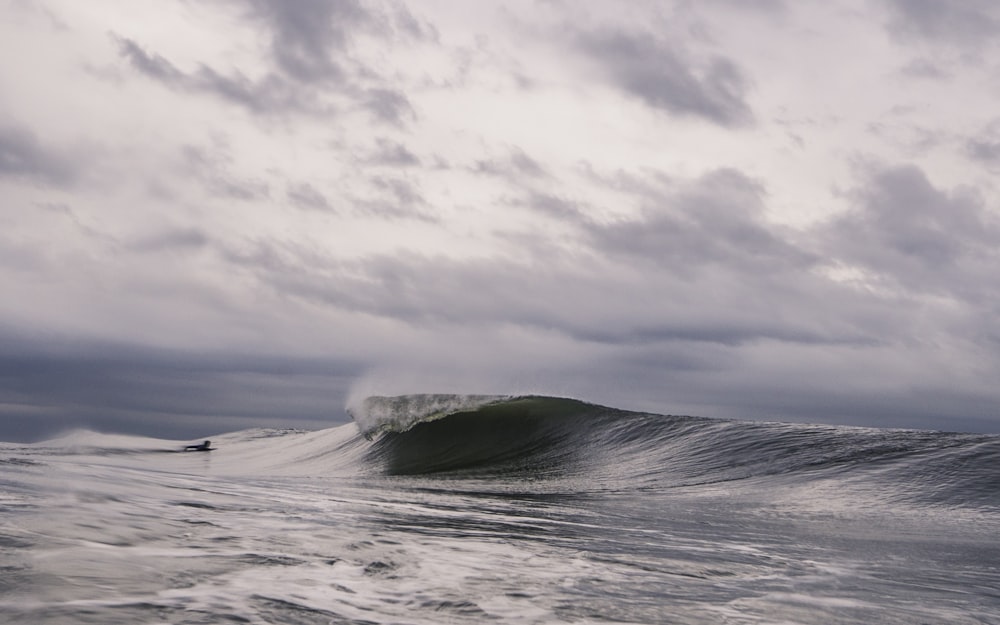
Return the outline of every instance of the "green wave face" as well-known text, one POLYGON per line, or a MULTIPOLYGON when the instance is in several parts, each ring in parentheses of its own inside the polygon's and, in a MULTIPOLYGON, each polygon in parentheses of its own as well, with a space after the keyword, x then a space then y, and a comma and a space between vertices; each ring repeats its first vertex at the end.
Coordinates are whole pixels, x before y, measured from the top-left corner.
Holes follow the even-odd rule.
POLYGON ((404 426, 387 429, 383 427, 368 454, 369 459, 384 467, 389 474, 400 475, 443 473, 470 475, 518 475, 536 478, 570 474, 580 467, 581 440, 593 439, 594 429, 603 430, 604 417, 625 413, 571 399, 536 396, 503 398, 484 396, 465 398, 434 396, 409 397, 379 399, 380 405, 388 405, 407 410, 403 415, 394 415, 388 423, 404 426), (409 411, 414 404, 423 410, 409 411))
POLYGON ((361 453, 365 465, 390 475, 432 475, 481 478, 511 478, 532 482, 540 479, 566 481, 565 487, 580 490, 667 489, 750 480, 779 490, 830 478, 852 484, 853 489, 881 500, 937 505, 1000 506, 1000 492, 996 488, 997 468, 1000 464, 1000 437, 995 436, 777 423, 758 423, 631 412, 565 398, 539 396, 449 395, 409 395, 368 398, 354 418, 369 441, 361 453))

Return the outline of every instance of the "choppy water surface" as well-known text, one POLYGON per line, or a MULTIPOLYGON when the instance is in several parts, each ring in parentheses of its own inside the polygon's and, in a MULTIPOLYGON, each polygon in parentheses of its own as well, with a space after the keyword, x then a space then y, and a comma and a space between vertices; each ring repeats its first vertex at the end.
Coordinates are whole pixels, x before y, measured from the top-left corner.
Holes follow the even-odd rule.
POLYGON ((0 444, 0 623, 116 623, 1000 623, 1000 436, 734 422, 635 414, 555 398, 421 397, 373 399, 355 411, 355 423, 319 432, 245 431, 216 437, 212 453, 180 452, 182 442, 80 433, 36 445, 0 444))

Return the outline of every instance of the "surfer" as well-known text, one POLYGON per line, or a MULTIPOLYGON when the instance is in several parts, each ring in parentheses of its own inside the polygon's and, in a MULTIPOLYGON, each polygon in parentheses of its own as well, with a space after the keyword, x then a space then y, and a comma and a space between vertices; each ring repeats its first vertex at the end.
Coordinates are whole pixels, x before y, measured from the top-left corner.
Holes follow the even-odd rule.
POLYGON ((189 445, 184 448, 184 451, 207 451, 211 450, 211 446, 210 448, 211 441, 206 439, 203 443, 194 445, 189 445))

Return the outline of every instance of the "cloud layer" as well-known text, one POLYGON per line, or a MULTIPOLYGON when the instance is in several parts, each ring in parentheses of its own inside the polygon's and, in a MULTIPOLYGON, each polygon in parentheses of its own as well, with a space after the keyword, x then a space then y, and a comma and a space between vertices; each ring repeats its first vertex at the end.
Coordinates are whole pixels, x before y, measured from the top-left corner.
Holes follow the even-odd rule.
POLYGON ((549 393, 658 413, 1000 431, 998 313, 1000 117, 994 113, 1000 67, 993 59, 1000 15, 989 2, 866 2, 828 7, 782 3, 516 3, 473 10, 434 2, 338 0, 103 3, 37 0, 4 3, 0 38, 21 52, 0 62, 0 363, 0 439, 31 439, 76 425, 188 438, 251 426, 322 427, 345 419, 342 406, 350 392, 549 393))

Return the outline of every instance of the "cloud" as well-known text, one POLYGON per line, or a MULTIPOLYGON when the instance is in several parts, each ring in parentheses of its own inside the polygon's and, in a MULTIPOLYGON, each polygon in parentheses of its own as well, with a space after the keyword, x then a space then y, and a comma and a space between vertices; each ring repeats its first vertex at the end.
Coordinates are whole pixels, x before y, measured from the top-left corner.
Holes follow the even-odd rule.
POLYGON ((142 253, 154 253, 175 250, 197 250, 207 247, 211 240, 202 230, 195 228, 180 228, 178 229, 164 230, 152 235, 140 238, 129 245, 130 250, 142 253))
POLYGON ((988 165, 995 165, 1000 164, 1000 140, 978 139, 969 139, 966 144, 966 151, 969 156, 975 160, 988 165))
POLYGON ((991 0, 965 0, 958 2, 947 0, 885 0, 890 13, 888 25, 890 32, 904 39, 954 45, 960 47, 976 47, 989 44, 1000 34, 1000 8, 991 0))
POLYGON ((299 208, 324 211, 332 211, 333 209, 327 197, 323 194, 314 188, 311 184, 303 182, 304 183, 289 183, 286 189, 286 194, 291 203, 299 208))
POLYGON ((279 0, 232 0, 236 5, 245 7, 249 18, 263 25, 271 36, 270 52, 277 66, 286 74, 302 82, 319 82, 345 79, 349 73, 341 64, 349 59, 347 53, 356 38, 363 34, 370 34, 383 39, 433 40, 438 36, 435 29, 414 16, 403 3, 350 0, 298 0, 294 2, 279 0))
POLYGON ((540 163, 525 153, 523 149, 516 147, 511 147, 506 155, 481 159, 476 161, 470 169, 475 173, 500 177, 516 183, 525 179, 547 177, 548 173, 540 163))
POLYGON ((684 56, 680 51, 666 41, 647 33, 605 29, 578 33, 576 40, 577 48, 602 69, 612 83, 651 107, 675 115, 698 117, 728 127, 744 126, 752 122, 753 114, 745 99, 748 81, 735 62, 718 54, 700 62, 684 56))
POLYGON ((192 355, 103 344, 65 345, 59 350, 14 349, 18 340, 4 342, 11 348, 0 354, 0 419, 4 424, 2 440, 37 440, 70 428, 105 429, 179 439, 200 437, 246 427, 256 421, 262 426, 319 427, 345 420, 342 410, 349 382, 362 371, 358 363, 333 359, 327 361, 234 354, 192 355))
POLYGON ((407 167, 418 166, 422 164, 420 159, 402 143, 397 142, 384 138, 380 138, 376 140, 376 146, 372 153, 367 157, 366 162, 370 164, 391 167, 407 167))
POLYGON ((0 125, 0 288, 3 292, 0 424, 80 420, 136 431, 211 423, 226 430, 336 412, 345 375, 366 369, 433 371, 416 390, 485 390, 531 370, 548 375, 533 391, 582 393, 595 402, 681 409, 718 416, 834 417, 869 423, 938 406, 977 414, 974 403, 996 398, 999 223, 993 174, 1000 165, 1000 147, 986 81, 999 11, 990 3, 880 2, 830 10, 774 0, 659 3, 517 3, 476 10, 394 0, 221 0, 157 4, 152 13, 59 10, 68 29, 56 30, 36 19, 0 23, 0 29, 33 63, 0 62, 5 122, 0 125), (72 142, 80 135, 101 138, 95 149, 72 142), (834 73, 809 70, 836 57, 834 73), (68 119, 61 104, 69 100, 81 115, 68 119), (34 331, 15 354, 9 345, 34 331), (886 46, 887 30, 905 46, 886 46))
POLYGON ((302 114, 327 117, 344 113, 342 101, 346 100, 367 113, 376 121, 399 127, 413 120, 417 115, 407 95, 383 77, 359 55, 352 53, 355 39, 368 34, 385 43, 399 39, 420 40, 429 38, 433 34, 402 6, 389 5, 382 10, 355 0, 305 0, 290 3, 273 0, 233 0, 232 5, 241 8, 244 17, 267 33, 271 43, 262 53, 264 72, 258 66, 252 77, 237 69, 224 72, 203 61, 193 70, 182 70, 162 55, 148 51, 131 38, 113 34, 120 55, 138 72, 172 89, 210 95, 259 115, 302 114))
POLYGON ((986 295, 996 299, 1000 292, 991 277, 1000 258, 1000 222, 984 205, 981 197, 970 189, 940 190, 932 184, 922 169, 912 165, 877 168, 853 194, 855 205, 853 209, 831 221, 823 233, 828 254, 862 270, 871 279, 893 288, 901 287, 914 294, 933 293, 952 296, 964 300, 977 300, 986 295))
POLYGON ((256 114, 283 114, 287 113, 330 114, 334 112, 332 105, 322 100, 315 91, 301 86, 279 74, 270 73, 255 81, 238 72, 226 76, 211 67, 203 64, 196 71, 183 72, 161 55, 148 52, 133 40, 114 35, 121 56, 138 72, 172 89, 195 93, 203 93, 213 95, 227 102, 241 106, 256 114))
POLYGON ((721 5, 728 9, 756 11, 773 14, 782 14, 788 10, 786 0, 710 0, 710 3, 721 5))
POLYGON ((261 260, 240 264, 270 290, 322 306, 384 318, 419 328, 476 327, 487 333, 503 327, 519 327, 531 333, 554 334, 587 343, 634 345, 666 343, 714 343, 732 346, 763 340, 813 344, 868 344, 877 341, 878 329, 859 323, 851 309, 865 306, 851 290, 820 275, 821 258, 799 246, 785 230, 765 220, 762 188, 739 171, 719 170, 690 181, 678 181, 656 195, 641 186, 644 209, 635 217, 603 222, 592 219, 586 209, 567 199, 536 193, 528 195, 527 204, 573 226, 575 240, 552 241, 548 246, 519 247, 517 256, 497 255, 477 260, 411 253, 400 255, 378 254, 352 260, 329 257, 286 244, 278 248, 262 245, 252 256, 261 260), (841 298, 843 308, 826 305, 819 313, 814 309, 827 298, 841 298))
POLYGON ((182 169, 201 182, 204 188, 213 196, 244 201, 251 201, 268 198, 270 194, 269 186, 266 181, 251 177, 239 177, 229 172, 229 165, 232 160, 224 143, 208 147, 189 145, 181 147, 182 169))
POLYGON ((587 211, 579 202, 550 193, 538 191, 530 191, 524 204, 541 214, 546 215, 559 221, 578 225, 588 223, 587 211))
POLYGON ((56 185, 65 185, 73 181, 77 174, 77 166, 69 157, 43 144, 32 131, 22 126, 0 126, 0 178, 15 178, 56 185))
POLYGON ((913 78, 936 80, 946 80, 952 77, 952 73, 943 68, 940 63, 930 59, 924 58, 918 58, 910 61, 901 69, 901 73, 905 76, 913 78))
POLYGON ((990 168, 1000 166, 1000 118, 988 124, 975 136, 967 139, 964 146, 966 155, 975 161, 990 168))
POLYGON ((405 94, 395 89, 383 88, 368 89, 362 102, 364 106, 371 114, 375 120, 387 123, 396 126, 402 126, 416 118, 416 112, 405 94))
POLYGON ((372 25, 374 18, 360 1, 352 0, 299 0, 295 2, 286 2, 279 0, 246 0, 250 15, 266 25, 271 34, 271 55, 283 73, 301 82, 313 82, 344 78, 345 72, 333 57, 333 53, 342 53, 348 46, 355 30, 372 25))
POLYGON ((373 175, 368 180, 370 193, 366 196, 355 198, 354 203, 361 214, 388 219, 404 218, 430 222, 434 222, 438 219, 427 210, 428 204, 415 182, 406 178, 395 176, 373 175))
POLYGON ((130 39, 113 35, 113 40, 117 43, 120 55, 126 59, 134 68, 147 76, 164 82, 170 85, 179 85, 189 80, 187 76, 168 61, 160 55, 147 53, 135 42, 130 39))
POLYGON ((744 271, 780 271, 786 268, 807 266, 817 259, 776 234, 778 228, 764 220, 763 188, 737 170, 724 169, 711 172, 691 182, 660 187, 647 183, 636 188, 640 194, 642 210, 638 217, 622 219, 608 223, 590 223, 587 227, 589 236, 598 249, 618 257, 631 258, 680 275, 691 275, 707 265, 738 268, 744 271))

